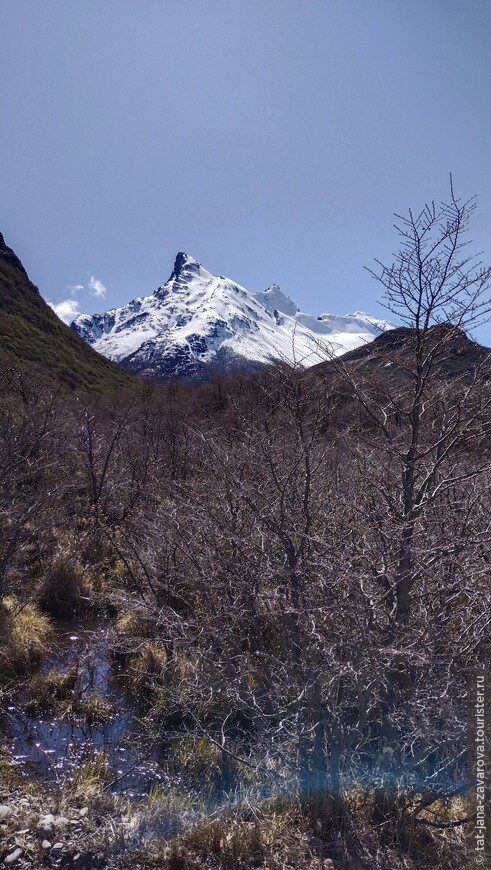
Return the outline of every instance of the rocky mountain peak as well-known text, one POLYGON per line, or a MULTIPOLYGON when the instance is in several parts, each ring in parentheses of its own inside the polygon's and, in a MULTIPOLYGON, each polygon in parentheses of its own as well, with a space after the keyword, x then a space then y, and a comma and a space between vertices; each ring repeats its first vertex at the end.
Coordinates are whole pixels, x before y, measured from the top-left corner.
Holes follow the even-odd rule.
POLYGON ((304 367, 310 366, 332 354, 336 355, 371 340, 382 330, 392 326, 366 315, 355 319, 352 315, 332 317, 329 322, 301 313, 295 303, 274 284, 261 293, 253 293, 228 278, 211 274, 191 255, 182 251, 177 254, 170 279, 150 296, 137 298, 120 308, 98 315, 79 315, 72 324, 72 329, 101 353, 142 377, 165 378, 170 376, 201 377, 212 371, 253 370, 276 361, 288 362, 304 367))
POLYGON ((177 277, 184 271, 192 271, 197 272, 201 267, 201 265, 196 258, 185 252, 179 252, 176 257, 174 265, 173 275, 177 277))
POLYGON ((299 310, 295 303, 289 297, 283 293, 277 284, 272 284, 266 291, 257 293, 254 295, 268 311, 274 312, 275 310, 284 314, 294 317, 299 310))
POLYGON ((158 299, 165 299, 171 291, 186 291, 190 284, 197 279, 205 280, 212 277, 201 265, 198 260, 188 253, 180 251, 176 256, 172 273, 166 283, 158 287, 154 294, 158 299))
MULTIPOLYGON (((6 263, 12 268, 23 274, 23 275, 27 281, 27 274, 22 263, 11 248, 6 244, 2 233, 0 233, 0 255, 3 261, 6 263)), ((37 288, 33 286, 34 292, 39 293, 37 288)))

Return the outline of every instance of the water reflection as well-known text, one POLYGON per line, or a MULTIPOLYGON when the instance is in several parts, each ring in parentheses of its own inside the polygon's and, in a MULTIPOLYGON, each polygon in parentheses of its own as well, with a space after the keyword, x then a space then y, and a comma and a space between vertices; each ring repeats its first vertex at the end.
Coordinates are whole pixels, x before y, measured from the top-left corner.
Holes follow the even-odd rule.
POLYGON ((59 626, 52 653, 43 665, 42 674, 46 676, 50 672, 67 673, 71 668, 74 674, 73 695, 82 699, 95 692, 104 700, 110 709, 101 722, 90 722, 90 716, 79 715, 68 705, 62 716, 43 713, 27 713, 28 696, 25 686, 9 687, 9 704, 3 708, 8 714, 4 720, 5 742, 11 753, 18 771, 25 776, 52 782, 73 781, 85 775, 90 776, 93 766, 102 763, 108 768, 106 775, 110 790, 130 796, 143 796, 154 782, 163 782, 165 775, 157 761, 157 751, 146 734, 144 726, 136 717, 131 702, 111 664, 109 641, 111 625, 76 626, 59 626))

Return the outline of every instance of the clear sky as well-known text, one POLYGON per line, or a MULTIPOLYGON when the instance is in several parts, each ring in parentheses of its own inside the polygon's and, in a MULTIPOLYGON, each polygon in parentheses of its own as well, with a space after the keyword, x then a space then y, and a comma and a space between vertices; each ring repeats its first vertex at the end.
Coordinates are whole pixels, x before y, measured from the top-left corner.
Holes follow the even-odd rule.
MULTIPOLYGON (((378 315, 381 289, 362 268, 376 258, 389 261, 396 244, 392 213, 446 197, 450 171, 458 196, 479 195, 471 234, 486 263, 491 262, 491 3, 487 0, 1 0, 0 103, 0 229, 45 297, 56 303, 68 300, 65 310, 101 311, 151 292, 168 278, 179 249, 195 255, 209 271, 228 276, 255 292, 275 282, 305 311, 345 314, 359 308, 378 315)), ((491 344, 490 327, 480 338, 491 344)))

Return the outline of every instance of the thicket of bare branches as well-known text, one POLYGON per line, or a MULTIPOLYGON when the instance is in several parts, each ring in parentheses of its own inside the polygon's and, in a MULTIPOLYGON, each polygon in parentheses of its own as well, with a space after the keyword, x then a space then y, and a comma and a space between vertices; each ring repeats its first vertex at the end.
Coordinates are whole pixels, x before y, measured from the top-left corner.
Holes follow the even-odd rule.
MULTIPOLYGON (((312 374, 281 367, 257 376, 190 389, 175 383, 145 391, 137 401, 62 400, 25 377, 4 373, 1 389, 1 593, 34 594, 45 556, 69 533, 81 563, 99 566, 115 594, 116 607, 137 612, 167 655, 164 685, 152 712, 155 731, 163 742, 183 737, 208 742, 219 751, 222 790, 233 790, 254 773, 272 793, 294 787, 302 795, 328 795, 342 814, 343 796, 355 787, 371 793, 376 823, 402 816, 402 824, 415 824, 426 805, 466 790, 466 677, 489 654, 490 572, 491 392, 482 357, 453 371, 464 324, 487 311, 488 270, 471 271, 472 260, 462 250, 462 237, 474 204, 458 202, 452 191, 450 203, 402 219, 403 246, 393 266, 380 268, 389 304, 414 329, 377 361, 334 361, 312 374)), ((144 631, 122 641, 126 655, 146 638, 144 631)))

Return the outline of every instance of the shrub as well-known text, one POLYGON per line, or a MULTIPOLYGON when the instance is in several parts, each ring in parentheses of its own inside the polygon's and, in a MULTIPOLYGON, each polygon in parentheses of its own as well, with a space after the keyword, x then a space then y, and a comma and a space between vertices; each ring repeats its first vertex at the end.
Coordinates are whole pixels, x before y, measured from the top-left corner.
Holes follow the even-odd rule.
POLYGON ((88 594, 89 590, 84 570, 80 564, 72 557, 65 558, 60 552, 53 559, 46 570, 40 593, 40 604, 44 611, 57 618, 70 620, 87 612, 91 608, 88 594))

